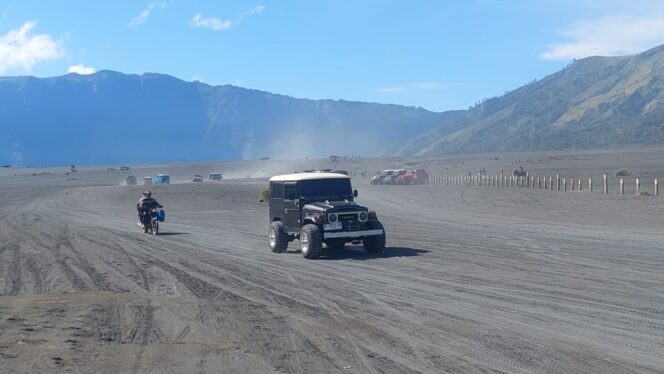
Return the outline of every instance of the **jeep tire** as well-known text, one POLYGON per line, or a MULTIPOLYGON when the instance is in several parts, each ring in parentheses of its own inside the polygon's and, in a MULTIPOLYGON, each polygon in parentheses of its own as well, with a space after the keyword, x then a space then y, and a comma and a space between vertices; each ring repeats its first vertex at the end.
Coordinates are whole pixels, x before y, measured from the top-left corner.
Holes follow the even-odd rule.
POLYGON ((280 221, 275 221, 270 224, 269 233, 268 243, 270 248, 273 253, 281 253, 286 251, 288 246, 289 240, 288 235, 285 230, 285 225, 280 221))
POLYGON ((306 224, 301 229, 299 238, 301 249, 302 254, 305 258, 310 259, 315 259, 319 257, 322 251, 322 235, 318 226, 314 224, 306 224))
POLYGON ((379 221, 375 221, 373 225, 372 229, 382 229, 383 233, 379 235, 371 236, 363 238, 363 246, 365 250, 368 254, 375 255, 379 255, 383 254, 385 247, 386 241, 385 232, 383 226, 379 221))

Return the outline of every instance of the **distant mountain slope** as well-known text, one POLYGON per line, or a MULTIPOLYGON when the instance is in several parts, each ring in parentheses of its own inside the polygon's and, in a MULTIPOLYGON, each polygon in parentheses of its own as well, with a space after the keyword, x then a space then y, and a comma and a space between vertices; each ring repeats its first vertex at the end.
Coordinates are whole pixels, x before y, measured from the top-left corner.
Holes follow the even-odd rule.
POLYGON ((616 57, 591 57, 576 61, 563 70, 501 96, 486 101, 470 109, 453 120, 406 143, 392 153, 427 155, 446 153, 470 152, 569 149, 574 148, 588 148, 613 145, 664 143, 664 45, 634 56, 616 57))
POLYGON ((0 77, 0 164, 45 165, 79 163, 97 164, 143 162, 165 162, 199 160, 248 159, 266 156, 287 157, 325 156, 331 154, 372 155, 449 121, 458 112, 434 113, 420 108, 345 101, 300 99, 232 86, 212 86, 198 82, 187 82, 162 74, 127 75, 111 71, 102 71, 86 77, 74 74, 51 78, 15 77, 0 77))

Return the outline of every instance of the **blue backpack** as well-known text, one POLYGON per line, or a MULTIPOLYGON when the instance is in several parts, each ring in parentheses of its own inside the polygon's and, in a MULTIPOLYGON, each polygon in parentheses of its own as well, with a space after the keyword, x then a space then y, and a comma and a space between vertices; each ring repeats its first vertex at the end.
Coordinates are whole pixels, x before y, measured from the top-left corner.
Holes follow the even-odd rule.
POLYGON ((164 210, 162 209, 158 209, 157 212, 157 218, 159 222, 164 222, 165 218, 166 215, 164 210))

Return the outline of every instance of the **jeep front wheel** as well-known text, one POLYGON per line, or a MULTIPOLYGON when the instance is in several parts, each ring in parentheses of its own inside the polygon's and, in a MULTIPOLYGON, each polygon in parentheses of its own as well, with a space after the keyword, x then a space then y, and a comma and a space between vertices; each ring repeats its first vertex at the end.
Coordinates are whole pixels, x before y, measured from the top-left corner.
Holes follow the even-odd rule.
POLYGON ((311 259, 315 259, 319 257, 322 251, 322 236, 320 230, 317 225, 313 224, 307 224, 302 227, 300 234, 299 240, 300 242, 302 255, 306 258, 311 259))
POLYGON ((385 248, 386 241, 385 232, 383 226, 380 222, 376 221, 372 228, 384 230, 382 234, 373 236, 365 237, 363 240, 363 246, 366 252, 373 255, 379 255, 383 253, 385 248))
POLYGON ((288 235, 285 231, 285 227, 282 221, 275 221, 270 224, 269 232, 269 236, 268 240, 271 251, 275 253, 280 253, 285 252, 288 246, 288 235))

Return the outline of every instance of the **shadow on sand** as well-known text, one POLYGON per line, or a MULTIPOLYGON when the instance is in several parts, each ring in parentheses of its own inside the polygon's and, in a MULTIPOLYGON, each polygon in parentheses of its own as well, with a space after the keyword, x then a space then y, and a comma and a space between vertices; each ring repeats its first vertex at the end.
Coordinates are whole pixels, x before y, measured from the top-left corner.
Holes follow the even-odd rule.
POLYGON ((189 233, 173 232, 159 232, 158 236, 167 236, 182 235, 186 235, 189 233))
MULTIPOLYGON (((366 253, 361 245, 347 245, 342 249, 331 249, 323 248, 323 252, 319 258, 321 260, 343 260, 347 259, 358 260, 369 260, 382 258, 403 257, 417 256, 430 252, 427 250, 404 247, 386 247, 384 253, 381 255, 371 255, 366 253)), ((300 252, 290 251, 287 253, 295 254, 300 252)))

